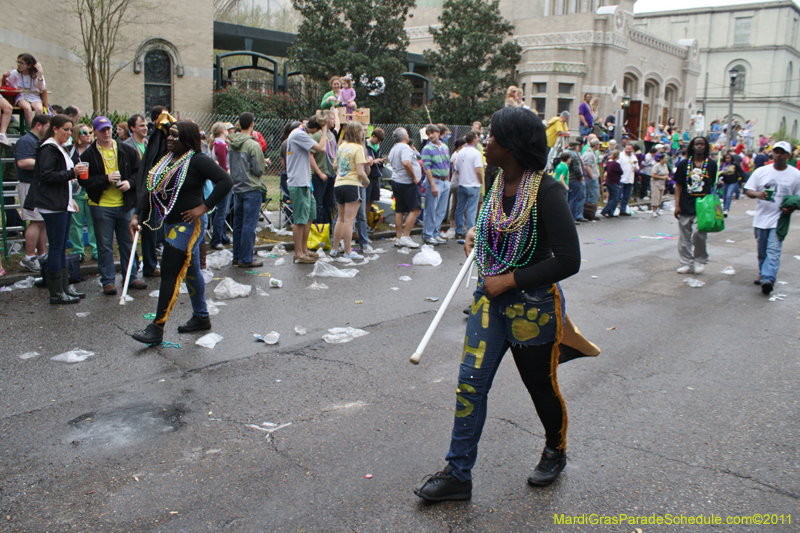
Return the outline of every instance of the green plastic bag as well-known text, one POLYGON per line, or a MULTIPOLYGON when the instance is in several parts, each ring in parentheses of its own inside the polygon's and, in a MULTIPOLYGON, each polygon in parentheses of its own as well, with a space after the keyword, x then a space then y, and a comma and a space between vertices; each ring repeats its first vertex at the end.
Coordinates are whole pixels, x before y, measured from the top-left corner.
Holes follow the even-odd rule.
POLYGON ((696 199, 696 207, 697 231, 701 232, 712 233, 724 231, 724 214, 721 201, 715 189, 713 189, 711 194, 709 194, 704 197, 696 199))

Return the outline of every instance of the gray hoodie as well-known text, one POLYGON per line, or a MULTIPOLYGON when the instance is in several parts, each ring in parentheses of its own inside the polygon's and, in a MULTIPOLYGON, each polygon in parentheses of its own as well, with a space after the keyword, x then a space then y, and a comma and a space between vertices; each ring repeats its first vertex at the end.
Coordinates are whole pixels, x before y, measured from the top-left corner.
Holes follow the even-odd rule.
POLYGON ((234 184, 233 193, 244 193, 267 188, 260 180, 266 170, 265 159, 258 142, 248 135, 243 133, 233 133, 228 138, 229 144, 230 174, 234 184))

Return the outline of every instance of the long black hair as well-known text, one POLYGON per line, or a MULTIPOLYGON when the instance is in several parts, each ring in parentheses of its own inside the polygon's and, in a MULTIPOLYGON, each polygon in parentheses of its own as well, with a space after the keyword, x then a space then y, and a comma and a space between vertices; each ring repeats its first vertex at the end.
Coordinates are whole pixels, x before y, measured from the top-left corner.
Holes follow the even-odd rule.
POLYGON ((495 141, 501 146, 509 150, 523 169, 536 171, 545 169, 548 150, 545 127, 541 119, 529 110, 521 107, 505 107, 494 113, 491 119, 491 131, 495 141))
POLYGON ((201 137, 199 128, 197 124, 193 122, 185 120, 180 120, 170 126, 177 128, 179 140, 183 145, 189 149, 193 150, 197 153, 202 153, 201 142, 201 137))
POLYGON ((692 139, 689 144, 687 148, 687 158, 691 160, 694 158, 695 152, 694 146, 696 140, 701 139, 705 142, 705 149, 703 155, 703 159, 708 159, 710 152, 710 143, 705 137, 699 136, 692 139))
POLYGON ((301 125, 301 121, 291 121, 286 124, 283 131, 280 142, 282 143, 288 138, 292 131, 301 125))

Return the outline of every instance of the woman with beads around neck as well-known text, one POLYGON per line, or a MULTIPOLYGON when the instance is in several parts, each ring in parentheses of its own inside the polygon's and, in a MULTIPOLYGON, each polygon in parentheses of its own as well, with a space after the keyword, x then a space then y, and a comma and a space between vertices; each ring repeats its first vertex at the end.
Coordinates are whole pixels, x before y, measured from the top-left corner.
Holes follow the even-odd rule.
POLYGON ((527 481, 531 486, 546 486, 556 479, 566 464, 566 441, 567 415, 563 398, 559 390, 556 373, 559 362, 586 355, 598 355, 599 349, 581 337, 565 315, 565 302, 558 282, 577 273, 581 263, 579 242, 564 188, 549 174, 544 173, 548 151, 544 123, 533 114, 522 108, 508 107, 494 113, 484 151, 486 163, 502 170, 491 184, 476 225, 467 234, 465 248, 467 255, 474 249, 479 279, 470 308, 456 394, 456 408, 450 448, 446 456, 447 466, 429 478, 414 494, 427 501, 462 500, 471 498, 472 469, 476 461, 478 444, 487 413, 487 397, 497 370, 505 353, 510 349, 522 379, 530 394, 545 431, 545 446, 540 461, 527 481))
POLYGON ((166 140, 167 154, 149 170, 139 203, 130 223, 131 235, 141 229, 140 221, 155 231, 164 225, 166 241, 162 255, 160 285, 156 314, 152 323, 132 336, 134 340, 151 345, 159 344, 163 341, 164 327, 178 298, 180 286, 185 279, 191 302, 192 316, 187 323, 178 327, 178 332, 185 333, 212 329, 205 298, 205 281, 200 269, 199 248, 207 226, 207 212, 214 208, 228 193, 233 185, 230 175, 208 156, 202 154, 199 128, 194 122, 179 121, 170 125, 166 140), (214 184, 212 192, 205 198, 204 189, 207 179, 214 184))

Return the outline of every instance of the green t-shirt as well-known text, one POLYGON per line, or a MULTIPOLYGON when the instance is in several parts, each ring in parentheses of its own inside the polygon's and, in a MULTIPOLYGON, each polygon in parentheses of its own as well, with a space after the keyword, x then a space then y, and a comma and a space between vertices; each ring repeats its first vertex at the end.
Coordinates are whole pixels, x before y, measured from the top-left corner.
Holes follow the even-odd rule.
POLYGON ((568 184, 569 174, 569 168, 567 164, 562 161, 556 167, 555 172, 556 180, 561 182, 564 184, 568 184))
MULTIPOLYGON (((335 176, 335 172, 333 170, 333 161, 336 156, 336 141, 335 136, 332 132, 328 131, 328 140, 327 151, 332 152, 333 156, 329 156, 326 151, 318 152, 312 151, 316 163, 320 170, 330 177, 335 176)), ((309 136, 316 142, 319 142, 323 131, 321 130, 309 136)), ((311 171, 312 175, 314 174, 313 168, 311 171)))
POLYGON ((680 144, 680 138, 679 133, 675 132, 672 137, 672 147, 674 150, 679 148, 680 144))

